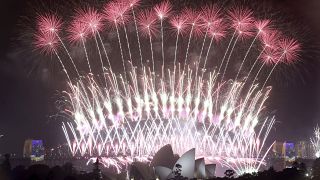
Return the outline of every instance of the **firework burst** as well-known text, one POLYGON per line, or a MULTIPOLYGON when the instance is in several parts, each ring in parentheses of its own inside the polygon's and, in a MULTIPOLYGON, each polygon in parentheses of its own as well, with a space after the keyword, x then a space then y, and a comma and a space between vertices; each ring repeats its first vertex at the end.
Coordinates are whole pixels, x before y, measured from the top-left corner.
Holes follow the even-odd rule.
POLYGON ((57 33, 60 29, 61 31, 62 21, 60 18, 53 14, 46 14, 38 16, 37 20, 38 24, 38 30, 43 33, 57 33))
POLYGON ((40 33, 35 36, 36 37, 36 41, 34 42, 35 48, 40 50, 42 53, 49 54, 55 53, 59 45, 58 39, 57 38, 54 34, 50 33, 40 33))
POLYGON ((157 31, 158 29, 156 25, 157 21, 156 14, 151 10, 148 10, 144 11, 138 15, 137 21, 140 27, 143 36, 144 34, 147 37, 157 35, 158 33, 157 31))
POLYGON ((313 148, 313 152, 316 154, 314 154, 316 158, 319 158, 320 156, 320 128, 317 126, 314 130, 314 135, 310 140, 313 148))
POLYGON ((271 27, 271 20, 255 20, 252 10, 237 6, 225 11, 229 16, 223 17, 223 9, 215 5, 204 7, 199 11, 192 9, 177 10, 173 12, 173 8, 169 1, 165 1, 148 10, 140 10, 136 17, 135 9, 139 8, 140 0, 131 1, 111 1, 104 6, 101 15, 97 10, 87 7, 77 11, 67 30, 68 34, 67 39, 72 43, 79 42, 85 52, 90 75, 81 75, 73 61, 64 38, 59 36, 62 20, 53 15, 45 15, 38 18, 38 31, 35 35, 35 47, 48 54, 55 53, 68 79, 68 90, 64 92, 66 96, 63 112, 71 117, 72 121, 65 122, 62 127, 71 151, 73 155, 101 157, 105 165, 114 167, 119 171, 128 163, 135 161, 149 161, 158 149, 167 144, 171 144, 175 152, 182 154, 192 148, 196 147, 196 156, 205 158, 206 162, 215 162, 233 169, 239 174, 257 172, 261 166, 265 164, 264 160, 271 146, 267 147, 265 143, 274 122, 274 117, 262 117, 261 112, 272 88, 265 86, 274 69, 281 63, 291 64, 299 57, 300 45, 296 40, 286 37, 271 27), (234 79, 226 79, 225 75, 237 46, 242 47, 242 41, 249 41, 252 37, 251 44, 240 61, 241 65, 234 79), (104 20, 113 27, 109 29, 117 34, 117 41, 113 42, 119 49, 120 56, 112 57, 107 52, 100 34, 106 31, 104 20), (96 60, 89 58, 90 50, 86 38, 93 37, 100 61, 103 77, 92 72, 91 65, 96 60), (221 45, 225 40, 228 44, 216 68, 208 66, 212 62, 210 55, 215 47, 221 45), (258 55, 244 81, 239 81, 238 76, 246 64, 250 51, 258 51, 258 55), (265 65, 273 67, 261 87, 254 83, 265 65), (196 42, 200 42, 201 48, 196 66, 191 63, 190 51, 194 51, 196 42), (64 65, 66 61, 71 61, 79 76, 71 79, 64 65), (112 65, 119 57, 122 62, 122 70, 115 69, 112 65), (161 41, 161 53, 155 50, 155 41, 161 41), (172 45, 175 52, 171 55, 166 53, 166 47, 172 45), (173 29, 175 38, 173 42, 164 40, 164 36, 171 37, 173 29), (133 35, 128 31, 129 25, 134 25, 135 29, 133 35), (59 54, 68 54, 68 59, 61 59, 59 54), (254 50, 254 44, 260 44, 261 49, 254 50), (135 64, 133 59, 140 59, 140 63, 135 64), (249 76, 254 77, 252 82, 247 81, 249 76), (63 51, 58 50, 59 45, 63 47, 63 51))
POLYGON ((172 11, 172 7, 169 1, 164 1, 159 4, 155 6, 153 7, 155 8, 153 8, 160 20, 164 20, 163 19, 168 17, 170 16, 172 11))

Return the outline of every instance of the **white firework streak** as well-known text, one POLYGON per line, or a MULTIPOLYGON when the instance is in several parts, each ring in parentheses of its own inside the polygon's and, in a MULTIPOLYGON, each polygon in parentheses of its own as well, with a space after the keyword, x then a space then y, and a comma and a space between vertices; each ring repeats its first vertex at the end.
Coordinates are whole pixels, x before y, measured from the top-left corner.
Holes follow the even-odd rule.
POLYGON ((207 74, 206 78, 196 81, 189 68, 185 74, 181 69, 175 71, 180 73, 175 75, 169 70, 165 77, 168 81, 161 78, 153 78, 154 74, 145 67, 140 75, 134 67, 130 72, 129 84, 125 82, 123 77, 109 71, 106 76, 108 80, 106 86, 101 85, 91 77, 84 78, 76 83, 69 83, 71 93, 67 93, 72 109, 68 109, 75 121, 62 125, 68 143, 73 154, 96 156, 101 156, 106 166, 115 166, 119 172, 121 166, 136 160, 150 161, 153 155, 164 145, 171 144, 174 151, 180 155, 192 148, 196 148, 196 156, 205 158, 208 162, 217 162, 233 169, 239 174, 258 171, 260 167, 264 163, 264 159, 269 149, 263 151, 264 144, 274 122, 273 118, 264 120, 259 126, 258 121, 264 103, 268 97, 270 89, 264 91, 258 90, 256 86, 248 90, 244 100, 237 95, 243 90, 244 83, 238 82, 217 82, 217 74, 213 72, 207 74), (86 86, 81 85, 85 82, 86 86))
POLYGON ((315 157, 318 158, 320 157, 320 128, 317 126, 314 130, 314 136, 310 139, 313 150, 315 157))
MULTIPOLYGON (((169 22, 177 29, 174 50, 173 65, 166 63, 168 55, 164 53, 164 29, 161 15, 161 52, 162 66, 155 68, 157 57, 153 47, 153 42, 157 38, 152 38, 154 31, 153 24, 155 20, 150 20, 148 14, 142 17, 147 19, 141 23, 141 17, 137 22, 133 5, 130 9, 133 18, 140 60, 137 68, 133 63, 133 52, 137 51, 133 45, 129 45, 129 35, 121 13, 116 9, 113 21, 116 31, 123 73, 114 72, 110 59, 99 31, 96 27, 89 23, 94 38, 101 63, 103 76, 97 77, 93 74, 90 65, 93 58, 89 58, 82 31, 78 34, 75 34, 75 38, 79 37, 85 53, 90 72, 88 76, 81 76, 67 47, 55 27, 51 27, 51 20, 41 23, 50 27, 47 33, 49 40, 40 41, 38 46, 48 48, 56 55, 68 79, 69 90, 64 92, 66 96, 64 113, 69 114, 71 121, 63 123, 62 128, 72 155, 88 156, 92 157, 87 163, 95 161, 96 157, 100 157, 106 167, 114 167, 119 172, 126 166, 132 162, 139 161, 149 162, 157 151, 166 144, 171 144, 174 152, 181 155, 192 148, 196 148, 196 156, 205 158, 206 162, 218 163, 234 170, 239 174, 257 172, 265 162, 265 158, 272 146, 266 146, 266 140, 275 122, 274 117, 267 117, 262 115, 264 105, 272 88, 264 88, 273 70, 285 56, 290 56, 286 48, 279 56, 273 57, 263 54, 270 45, 263 43, 263 48, 250 70, 244 82, 238 81, 239 73, 261 30, 259 30, 245 54, 235 80, 223 80, 235 47, 242 32, 239 26, 227 30, 233 32, 217 71, 207 71, 207 62, 214 40, 218 42, 224 35, 224 30, 220 30, 222 21, 218 20, 208 24, 220 24, 210 30, 211 38, 210 43, 205 44, 209 28, 206 30, 196 68, 189 67, 188 55, 191 42, 194 22, 190 31, 184 62, 180 64, 177 58, 182 36, 185 20, 177 18, 169 22), (272 60, 275 62, 261 89, 254 83, 265 64, 272 60), (70 60, 79 77, 75 80, 71 80, 64 61, 70 60), (261 55, 268 56, 256 74, 253 69, 261 55), (149 30, 145 33, 148 43, 144 43, 140 37, 137 25, 143 24, 142 30, 149 30), (62 59, 59 53, 63 53, 56 50, 57 42, 61 44, 69 59, 62 59), (142 65, 149 59, 144 55, 143 50, 151 51, 151 65, 142 65), (108 62, 109 67, 104 67, 100 50, 102 49, 108 62), (124 29, 125 38, 121 38, 119 32, 124 29), (250 75, 255 76, 251 83, 247 80, 250 75), (130 60, 125 62, 125 54, 129 54, 130 60), (123 39, 126 39, 127 46, 123 46, 123 39)), ((319 127, 316 131, 316 138, 311 141, 320 150, 319 139, 319 127)), ((88 16, 93 19, 97 16, 88 16)))

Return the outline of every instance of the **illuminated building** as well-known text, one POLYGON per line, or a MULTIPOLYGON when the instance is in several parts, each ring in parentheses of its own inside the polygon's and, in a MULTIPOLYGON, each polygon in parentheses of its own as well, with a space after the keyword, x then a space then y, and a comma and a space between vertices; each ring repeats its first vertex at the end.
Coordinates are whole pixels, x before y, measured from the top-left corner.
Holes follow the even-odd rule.
POLYGON ((296 156, 295 148, 295 144, 292 142, 287 141, 283 143, 283 149, 282 153, 285 159, 289 161, 290 161, 293 160, 291 161, 295 160, 296 156))
POLYGON ((25 141, 23 151, 23 157, 25 158, 29 158, 33 161, 40 161, 44 160, 44 150, 43 141, 41 140, 36 140, 28 139, 26 140, 25 141))
POLYGON ((31 157, 32 149, 32 141, 31 139, 27 139, 26 141, 25 139, 23 151, 23 156, 24 158, 28 158, 31 157))
POLYGON ((296 141, 298 142, 287 141, 283 142, 277 141, 273 144, 272 150, 272 154, 270 154, 269 159, 269 165, 267 166, 272 166, 276 171, 280 171, 286 168, 292 167, 292 164, 296 161, 301 163, 302 162, 308 166, 306 167, 311 167, 313 162, 314 156, 312 145, 309 141, 296 141))
POLYGON ((277 141, 273 144, 273 146, 272 150, 273 156, 274 158, 278 158, 283 157, 283 144, 285 143, 277 141))
POLYGON ((296 152, 297 158, 305 158, 306 156, 306 145, 307 145, 305 141, 298 141, 300 142, 296 143, 296 152))

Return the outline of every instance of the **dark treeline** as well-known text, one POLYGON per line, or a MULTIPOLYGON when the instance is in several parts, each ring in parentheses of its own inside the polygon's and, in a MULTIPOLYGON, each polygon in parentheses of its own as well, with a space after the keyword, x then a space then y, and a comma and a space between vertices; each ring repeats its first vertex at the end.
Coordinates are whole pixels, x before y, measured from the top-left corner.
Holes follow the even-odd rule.
MULTIPOLYGON (((26 167, 24 166, 16 166, 15 168, 11 168, 10 161, 10 156, 6 155, 4 160, 1 164, 0 171, 0 180, 108 180, 114 179, 103 174, 99 168, 99 162, 94 163, 93 168, 91 172, 79 172, 75 169, 71 163, 67 163, 62 166, 55 166, 51 168, 49 166, 42 164, 37 164, 26 167)), ((239 177, 235 177, 235 172, 232 170, 227 170, 225 173, 225 177, 218 178, 214 178, 211 180, 231 180, 229 179, 238 180, 302 180, 320 180, 320 159, 316 159, 313 164, 312 169, 307 169, 304 163, 294 162, 291 168, 287 168, 281 171, 277 172, 271 167, 267 170, 263 171, 253 174, 245 174, 239 177)), ((129 179, 134 179, 136 180, 141 179, 133 174, 129 174, 129 179)), ((185 178, 178 176, 173 179, 185 179, 185 178)), ((120 179, 128 179, 124 177, 120 179)))

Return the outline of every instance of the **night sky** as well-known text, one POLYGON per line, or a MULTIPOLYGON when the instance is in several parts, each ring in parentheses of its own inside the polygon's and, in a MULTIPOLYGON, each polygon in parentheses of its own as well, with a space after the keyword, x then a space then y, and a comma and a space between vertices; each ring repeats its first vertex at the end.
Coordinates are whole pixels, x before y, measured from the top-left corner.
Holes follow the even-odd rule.
MULTIPOLYGON (((46 147, 51 147, 66 142, 61 127, 61 122, 51 117, 56 111, 54 103, 56 98, 55 95, 57 91, 56 79, 49 75, 46 69, 35 72, 32 71, 33 66, 26 66, 24 61, 31 61, 24 56, 16 52, 15 39, 20 16, 24 15, 27 6, 27 1, 21 0, 2 0, 0 3, 0 20, 1 24, 0 31, 0 133, 5 135, 0 141, 0 153, 11 152, 22 154, 23 141, 28 138, 39 139, 44 139, 46 147)), ((311 52, 308 60, 304 62, 302 67, 295 69, 299 75, 286 82, 281 81, 274 84, 274 88, 267 102, 268 110, 276 116, 277 121, 270 136, 270 140, 309 140, 313 128, 318 122, 320 125, 320 68, 317 53, 311 52)), ((281 6, 291 11, 293 16, 303 21, 308 28, 309 37, 315 44, 320 41, 320 25, 319 21, 320 17, 320 0, 274 0, 281 6)))

